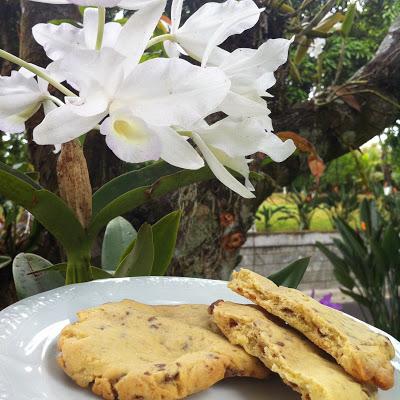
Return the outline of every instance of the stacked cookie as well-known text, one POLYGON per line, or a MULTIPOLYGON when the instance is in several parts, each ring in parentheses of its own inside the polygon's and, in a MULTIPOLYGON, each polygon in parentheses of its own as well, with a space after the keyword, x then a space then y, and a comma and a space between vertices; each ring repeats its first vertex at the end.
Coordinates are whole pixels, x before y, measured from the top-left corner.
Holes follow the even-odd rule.
POLYGON ((371 331, 364 325, 335 310, 326 307, 297 290, 277 286, 269 280, 253 272, 244 269, 234 274, 228 287, 256 303, 251 305, 244 305, 218 300, 210 306, 204 305, 152 306, 129 300, 116 303, 110 303, 78 313, 78 322, 65 327, 59 338, 59 364, 78 385, 91 388, 93 392, 108 400, 171 400, 180 399, 207 388, 226 377, 243 376, 265 379, 271 371, 278 373, 285 383, 301 394, 303 400, 366 400, 375 398, 377 388, 388 389, 393 386, 393 368, 390 361, 394 356, 394 350, 388 339, 371 331))
POLYGON ((284 382, 300 393, 305 400, 365 400, 375 398, 376 388, 388 389, 393 386, 394 371, 390 361, 394 356, 394 349, 388 339, 371 331, 368 327, 350 318, 338 311, 324 306, 297 290, 277 286, 271 281, 251 271, 243 269, 234 273, 232 281, 227 285, 233 290, 251 300, 258 305, 243 305, 220 301, 210 307, 214 321, 231 343, 241 346, 248 353, 258 358, 270 369, 280 375, 284 382))

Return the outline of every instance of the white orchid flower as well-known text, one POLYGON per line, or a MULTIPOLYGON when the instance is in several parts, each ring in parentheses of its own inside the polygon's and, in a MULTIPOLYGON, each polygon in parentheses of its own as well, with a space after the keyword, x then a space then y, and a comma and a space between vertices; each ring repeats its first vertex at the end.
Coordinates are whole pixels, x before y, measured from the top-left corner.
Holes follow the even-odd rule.
POLYGON ((307 52, 311 56, 309 57, 318 58, 323 52, 323 51, 326 41, 326 39, 322 38, 315 38, 312 43, 310 47, 307 52))
POLYGON ((251 192, 254 188, 249 179, 249 169, 248 164, 251 160, 246 159, 245 157, 257 152, 262 152, 268 155, 274 161, 281 162, 290 156, 296 149, 292 140, 282 141, 275 135, 269 132, 267 133, 265 129, 258 119, 254 118, 245 119, 239 122, 228 117, 210 126, 206 124, 198 124, 193 130, 192 138, 199 148, 210 168, 218 179, 224 184, 231 189, 242 196, 248 198, 255 197, 251 192), (245 179, 245 185, 239 182, 225 167, 227 167, 241 174, 245 179))
POLYGON ((223 3, 210 2, 205 4, 193 14, 188 19, 181 27, 180 25, 182 12, 183 0, 173 0, 171 8, 171 20, 172 22, 170 35, 171 41, 165 41, 164 46, 169 57, 178 57, 181 52, 185 52, 195 59, 201 61, 210 41, 214 44, 210 50, 212 54, 212 58, 218 60, 224 51, 215 46, 222 44, 230 35, 239 34, 255 25, 259 18, 260 13, 264 9, 259 9, 253 0, 228 0, 223 3))
POLYGON ((155 3, 159 2, 159 0, 32 0, 30 1, 52 4, 58 5, 67 4, 73 4, 81 6, 86 6, 109 7, 120 7, 125 9, 134 10, 138 10, 146 7, 155 3))
POLYGON ((189 126, 204 118, 221 103, 229 89, 230 83, 222 71, 216 68, 201 68, 179 59, 153 59, 136 65, 130 73, 126 76, 123 67, 124 57, 113 49, 105 48, 100 51, 81 51, 58 62, 66 77, 74 81, 80 89, 80 98, 67 98, 67 104, 49 113, 33 133, 34 139, 38 144, 57 144, 67 142, 93 129, 110 113, 109 118, 104 121, 100 130, 106 137, 107 143, 116 155, 131 163, 160 157, 172 164, 183 168, 194 169, 203 166, 203 160, 188 142, 170 127, 175 126, 189 126))
POLYGON ((261 45, 257 50, 253 49, 238 49, 230 53, 224 51, 223 61, 217 64, 219 68, 223 70, 231 82, 231 87, 230 91, 219 109, 227 114, 236 118, 243 118, 256 117, 264 122, 264 126, 268 131, 272 131, 272 124, 269 116, 270 112, 265 101, 262 97, 269 97, 267 90, 275 84, 274 72, 281 65, 287 61, 288 51, 290 45, 292 41, 284 39, 271 39, 261 45))
MULTIPOLYGON (((133 14, 123 26, 115 22, 109 22, 104 25, 104 33, 102 43, 103 48, 107 47, 113 48, 123 55, 129 58, 129 63, 135 65, 142 55, 150 38, 155 30, 156 26, 160 19, 164 9, 165 2, 161 1, 153 4, 153 6, 142 9, 133 14)), ((58 26, 50 23, 45 24, 43 23, 35 25, 32 31, 35 39, 44 49, 48 57, 53 60, 59 60, 71 53, 78 50, 89 49, 95 49, 98 30, 98 21, 99 13, 98 9, 92 8, 86 8, 84 12, 83 27, 79 28, 69 24, 63 23, 58 26)))
POLYGON ((25 131, 25 122, 38 111, 41 105, 49 95, 47 90, 48 82, 38 81, 31 75, 25 76, 24 72, 12 71, 11 76, 4 76, 0 77, 0 130, 9 133, 17 133, 25 131))

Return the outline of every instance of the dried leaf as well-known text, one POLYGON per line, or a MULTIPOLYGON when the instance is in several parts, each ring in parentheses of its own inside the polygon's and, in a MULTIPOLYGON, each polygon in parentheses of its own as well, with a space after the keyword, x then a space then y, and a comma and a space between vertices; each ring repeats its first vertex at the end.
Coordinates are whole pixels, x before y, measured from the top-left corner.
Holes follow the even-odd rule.
POLYGON ((314 145, 309 141, 305 138, 294 132, 290 131, 285 131, 281 132, 278 132, 277 135, 282 140, 292 139, 296 146, 299 151, 309 154, 308 159, 308 163, 310 170, 312 174, 318 181, 323 174, 326 167, 323 161, 319 156, 314 145))
POLYGON ((292 139, 298 149, 302 152, 313 154, 316 154, 316 150, 313 144, 303 137, 296 133, 291 131, 281 131, 283 132, 278 132, 277 135, 280 139, 286 141, 284 140, 292 139))
POLYGON ((351 107, 359 112, 361 112, 361 106, 360 104, 354 95, 350 94, 351 92, 346 86, 336 87, 334 86, 333 88, 335 91, 336 95, 351 107))
POLYGON ((318 155, 310 154, 308 157, 308 164, 312 175, 319 181, 319 180, 323 174, 326 168, 326 166, 323 161, 318 155))

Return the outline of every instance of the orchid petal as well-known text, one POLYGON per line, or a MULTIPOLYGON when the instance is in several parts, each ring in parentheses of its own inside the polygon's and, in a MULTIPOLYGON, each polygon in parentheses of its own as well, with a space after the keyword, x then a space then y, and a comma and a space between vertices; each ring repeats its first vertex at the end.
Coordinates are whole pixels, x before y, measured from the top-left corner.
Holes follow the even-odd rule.
POLYGON ((121 31, 123 28, 121 24, 117 22, 109 22, 105 24, 104 30, 104 34, 102 46, 103 48, 106 47, 114 48, 119 36, 121 31))
POLYGON ((69 81, 73 82, 76 87, 83 92, 83 97, 85 97, 88 90, 94 81, 101 85, 105 93, 113 96, 121 83, 123 78, 123 74, 122 65, 125 57, 114 50, 110 48, 104 48, 99 51, 91 50, 77 50, 70 54, 66 57, 53 63, 52 69, 63 75, 69 81))
POLYGON ((68 104, 66 105, 55 109, 45 116, 44 120, 33 130, 33 138, 36 143, 41 145, 52 144, 54 145, 68 142, 86 133, 95 127, 107 114, 105 113, 87 117, 79 117, 74 111, 75 106, 68 104))
POLYGON ((120 2, 120 0, 69 0, 69 3, 78 5, 83 6, 89 6, 108 7, 117 7, 120 2))
POLYGON ((84 46, 84 39, 82 29, 76 27, 67 23, 63 23, 59 25, 55 25, 50 23, 39 23, 32 28, 32 33, 36 42, 40 44, 44 49, 48 57, 53 60, 57 60, 60 59, 75 49, 84 46))
POLYGON ((70 1, 66 0, 32 0, 30 1, 37 2, 52 4, 70 4, 70 1))
POLYGON ((269 39, 256 50, 242 49, 237 49, 228 56, 220 66, 229 76, 236 75, 245 73, 255 78, 262 76, 265 72, 274 72, 276 69, 287 61, 289 47, 293 40, 281 39, 269 39))
POLYGON ((130 10, 139 10, 150 7, 157 6, 161 3, 163 3, 165 8, 165 1, 163 0, 121 0, 123 1, 119 1, 118 6, 125 9, 130 10))
POLYGON ((98 29, 98 24, 99 12, 98 8, 89 7, 84 10, 83 21, 83 29, 85 44, 87 49, 96 49, 96 44, 98 29))
POLYGON ((128 104, 133 113, 150 124, 161 126, 169 126, 173 125, 186 127, 205 117, 221 103, 228 91, 230 82, 219 68, 211 68, 203 69, 180 59, 171 59, 159 58, 147 61, 138 65, 132 73, 127 78, 119 91, 116 103, 128 104))
POLYGON ((249 98, 245 96, 230 91, 225 98, 218 108, 218 109, 222 111, 228 115, 237 118, 241 118, 256 117, 261 116, 268 115, 270 112, 267 107, 266 101, 259 97, 257 98, 249 98))
POLYGON ((201 138, 196 132, 192 132, 192 138, 199 148, 205 159, 208 165, 216 177, 218 179, 226 186, 243 197, 246 198, 255 198, 254 194, 252 193, 232 175, 229 172, 218 159, 201 138))
POLYGON ((272 133, 268 133, 265 137, 261 144, 261 148, 263 148, 259 150, 264 153, 270 157, 273 161, 277 162, 281 162, 287 159, 291 155, 293 154, 296 149, 294 142, 290 139, 286 140, 287 141, 282 141, 279 137, 272 133))
POLYGON ((217 152, 217 155, 222 164, 234 171, 242 175, 245 179, 245 185, 248 190, 252 191, 256 190, 254 186, 251 182, 249 178, 250 172, 249 166, 248 164, 252 161, 242 156, 234 157, 230 157, 222 152, 217 152))
POLYGON ((12 133, 20 132, 24 131, 24 123, 39 109, 42 102, 48 93, 46 89, 42 91, 34 77, 26 77, 21 73, 17 71, 12 71, 11 76, 6 76, 0 77, 0 130, 12 133))
POLYGON ((136 163, 159 159, 161 152, 161 142, 157 134, 143 120, 133 117, 128 111, 119 111, 114 113, 101 124, 100 132, 106 136, 106 144, 113 152, 117 157, 126 162, 136 163))
POLYGON ((183 26, 178 29, 175 35, 177 41, 189 55, 199 61, 201 61, 204 52, 210 39, 214 37, 216 30, 222 26, 225 28, 223 34, 219 35, 216 44, 220 44, 228 37, 232 35, 242 33, 243 31, 252 27, 258 22, 260 11, 254 1, 250 0, 243 0, 241 1, 231 0, 221 3, 217 3, 213 2, 207 3, 189 17, 183 26), (243 19, 243 14, 252 14, 247 18, 243 19))
POLYGON ((245 12, 239 17, 233 18, 229 20, 225 21, 217 28, 213 35, 208 42, 203 54, 201 64, 204 68, 207 64, 211 54, 216 47, 220 44, 224 42, 228 37, 235 33, 242 21, 246 21, 250 19, 255 16, 257 17, 256 23, 257 22, 261 11, 264 9, 258 9, 256 10, 250 9, 245 12))
POLYGON ((266 133, 259 121, 253 118, 249 118, 238 122, 228 117, 210 126, 204 130, 196 130, 201 136, 204 141, 210 146, 217 148, 225 153, 230 157, 247 156, 262 150, 260 145, 265 139, 266 133))
POLYGON ((174 0, 172 1, 171 10, 171 20, 172 24, 171 29, 171 33, 175 33, 178 29, 180 25, 182 13, 183 1, 185 0, 174 0))
POLYGON ((182 168, 195 170, 204 166, 204 161, 187 140, 171 128, 167 127, 154 127, 158 134, 162 144, 161 158, 170 164, 182 168))
POLYGON ((165 7, 165 1, 161 2, 158 2, 151 6, 141 9, 132 15, 122 29, 115 45, 115 50, 127 57, 129 57, 129 62, 133 67, 138 63, 145 50, 146 46, 154 31, 160 19, 165 7))
POLYGON ((179 57, 181 53, 178 48, 177 44, 174 42, 166 40, 166 41, 163 42, 164 49, 167 54, 169 58, 179 58, 179 57))

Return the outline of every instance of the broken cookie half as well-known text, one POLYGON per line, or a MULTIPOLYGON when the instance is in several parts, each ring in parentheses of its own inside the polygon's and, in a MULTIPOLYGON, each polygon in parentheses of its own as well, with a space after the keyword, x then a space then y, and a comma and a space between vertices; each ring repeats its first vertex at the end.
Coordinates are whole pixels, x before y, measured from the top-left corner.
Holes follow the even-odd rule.
POLYGON ((282 321, 254 305, 242 305, 222 301, 215 304, 212 308, 213 319, 216 324, 232 344, 239 345, 248 353, 259 358, 268 368, 280 375, 284 382, 302 395, 302 400, 364 400, 375 399, 376 389, 369 385, 358 383, 349 375, 331 358, 310 342, 302 335, 288 326, 282 321))
POLYGON ((390 361, 395 355, 394 349, 389 339, 370 330, 367 325, 353 319, 341 312, 323 305, 298 290, 275 285, 272 281, 247 269, 242 269, 238 272, 234 272, 228 287, 257 304, 270 313, 280 318, 303 334, 311 341, 330 355, 351 375, 357 380, 362 382, 371 383, 383 389, 390 389, 394 383, 394 369, 390 361))
POLYGON ((249 355, 242 349, 229 343, 222 335, 213 331, 211 317, 207 314, 207 305, 150 306, 130 301, 124 301, 117 303, 110 303, 78 313, 78 322, 65 327, 61 333, 58 344, 60 353, 58 360, 61 367, 81 387, 91 387, 93 392, 107 400, 169 400, 180 399, 209 387, 225 377, 232 376, 243 376, 259 378, 265 378, 269 372, 258 359, 249 355))

